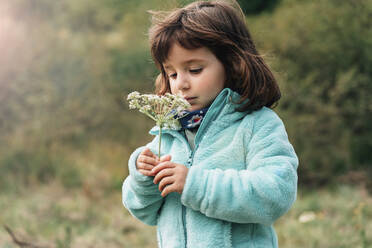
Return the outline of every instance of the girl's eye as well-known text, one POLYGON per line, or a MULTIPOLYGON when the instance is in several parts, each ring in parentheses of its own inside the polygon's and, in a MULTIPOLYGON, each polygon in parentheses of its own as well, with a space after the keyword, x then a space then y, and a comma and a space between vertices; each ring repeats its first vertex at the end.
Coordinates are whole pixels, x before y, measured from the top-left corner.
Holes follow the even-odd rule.
POLYGON ((190 70, 189 69, 190 73, 195 74, 197 74, 201 72, 202 70, 202 68, 199 68, 195 69, 191 69, 190 70))
POLYGON ((169 77, 170 78, 175 79, 177 77, 177 73, 172 73, 174 74, 170 74, 169 77))

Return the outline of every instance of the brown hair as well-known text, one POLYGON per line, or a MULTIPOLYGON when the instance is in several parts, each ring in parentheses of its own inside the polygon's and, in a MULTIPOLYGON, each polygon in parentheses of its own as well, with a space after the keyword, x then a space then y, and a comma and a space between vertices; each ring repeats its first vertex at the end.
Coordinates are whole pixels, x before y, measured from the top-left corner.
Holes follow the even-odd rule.
POLYGON ((230 4, 220 1, 199 1, 190 4, 183 8, 177 9, 169 13, 163 12, 149 12, 153 14, 153 23, 149 31, 149 36, 151 53, 157 67, 161 70, 156 80, 156 93, 162 95, 170 91, 169 79, 164 69, 163 64, 167 59, 169 50, 174 42, 187 49, 193 49, 203 47, 207 47, 220 61, 224 66, 226 77, 225 87, 232 89, 241 95, 240 104, 249 99, 238 111, 252 111, 260 109, 264 106, 273 108, 281 96, 279 88, 273 74, 256 49, 245 22, 244 16, 238 4, 236 9, 230 4), (166 13, 166 16, 160 17, 166 13))

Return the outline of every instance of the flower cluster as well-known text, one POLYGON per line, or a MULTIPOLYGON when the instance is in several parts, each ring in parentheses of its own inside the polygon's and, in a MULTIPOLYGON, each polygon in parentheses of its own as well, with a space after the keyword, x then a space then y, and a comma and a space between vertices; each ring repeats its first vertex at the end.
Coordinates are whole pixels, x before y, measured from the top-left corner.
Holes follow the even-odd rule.
POLYGON ((183 98, 179 96, 166 93, 165 95, 161 96, 150 94, 141 94, 135 91, 129 94, 127 98, 129 102, 129 109, 139 109, 139 111, 145 114, 156 122, 156 124, 159 128, 159 144, 158 155, 160 158, 161 152, 161 146, 162 128, 165 127, 169 128, 176 129, 180 127, 179 121, 177 119, 182 117, 183 113, 185 113, 185 110, 191 107, 189 103, 183 98))
POLYGON ((181 116, 185 109, 190 108, 190 104, 183 98, 179 96, 166 93, 165 95, 161 96, 150 94, 141 94, 136 91, 129 94, 127 98, 129 102, 129 109, 138 109, 140 112, 145 114, 156 122, 156 125, 162 128, 162 127, 175 128, 179 127, 179 123, 175 117, 176 116, 181 116))

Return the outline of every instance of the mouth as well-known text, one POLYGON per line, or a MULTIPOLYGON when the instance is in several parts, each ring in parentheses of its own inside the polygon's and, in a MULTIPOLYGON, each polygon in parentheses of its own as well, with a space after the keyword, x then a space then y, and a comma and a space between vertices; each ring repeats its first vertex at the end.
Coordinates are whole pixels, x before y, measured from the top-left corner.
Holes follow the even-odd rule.
POLYGON ((196 98, 197 100, 197 97, 186 97, 183 99, 187 100, 191 105, 196 98))

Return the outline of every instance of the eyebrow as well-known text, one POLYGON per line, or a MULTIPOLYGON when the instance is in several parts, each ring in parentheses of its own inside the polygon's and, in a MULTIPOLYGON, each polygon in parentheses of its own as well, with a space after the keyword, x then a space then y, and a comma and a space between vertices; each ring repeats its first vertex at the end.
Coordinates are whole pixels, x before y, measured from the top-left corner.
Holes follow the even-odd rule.
MULTIPOLYGON (((202 59, 191 59, 187 60, 183 62, 182 63, 182 64, 186 65, 196 62, 203 62, 206 60, 202 59)), ((163 65, 165 69, 170 69, 171 67, 170 65, 164 64, 163 65)))

